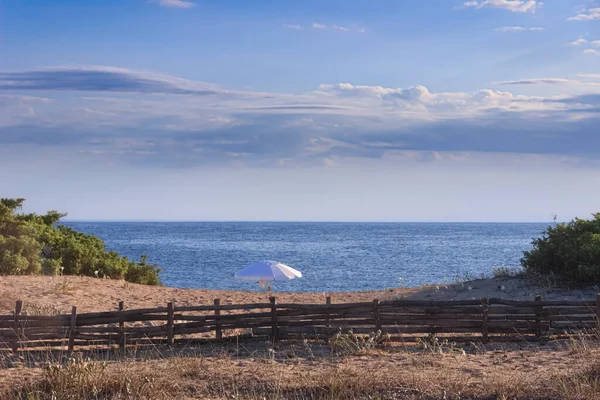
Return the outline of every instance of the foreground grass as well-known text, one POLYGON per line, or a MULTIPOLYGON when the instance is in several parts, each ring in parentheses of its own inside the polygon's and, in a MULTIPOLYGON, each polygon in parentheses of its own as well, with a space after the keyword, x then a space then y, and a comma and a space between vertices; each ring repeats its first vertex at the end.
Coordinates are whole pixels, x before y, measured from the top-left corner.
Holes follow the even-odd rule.
POLYGON ((546 348, 488 348, 472 346, 461 352, 453 348, 414 348, 360 349, 344 354, 328 352, 328 346, 300 344, 287 344, 274 349, 267 346, 245 350, 229 347, 213 348, 212 354, 185 352, 170 355, 126 357, 120 361, 77 358, 35 369, 36 373, 24 381, 21 370, 16 370, 20 383, 8 389, 0 399, 50 400, 75 399, 409 399, 527 399, 600 399, 600 352, 598 344, 587 339, 575 338, 562 347, 546 348))

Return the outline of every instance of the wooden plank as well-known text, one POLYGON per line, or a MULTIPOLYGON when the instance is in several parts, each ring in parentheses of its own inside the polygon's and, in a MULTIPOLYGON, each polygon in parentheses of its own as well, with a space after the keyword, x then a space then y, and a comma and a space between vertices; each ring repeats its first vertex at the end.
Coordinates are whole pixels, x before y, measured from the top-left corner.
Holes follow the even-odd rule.
POLYGON ((551 327, 555 329, 575 328, 578 327, 584 329, 592 328, 596 328, 597 326, 595 321, 556 321, 558 322, 553 322, 551 323, 551 327))
POLYGON ((288 303, 282 304, 278 304, 278 309, 304 309, 308 310, 319 309, 329 310, 352 309, 358 307, 363 307, 372 309, 372 305, 369 301, 368 303, 363 302, 359 303, 338 303, 329 305, 317 304, 300 304, 294 303, 292 304, 288 303))
POLYGON ((118 310, 122 313, 119 317, 119 347, 120 349, 124 349, 126 345, 124 319, 122 314, 124 310, 124 301, 119 301, 118 306, 118 310))
POLYGON ((407 314, 385 313, 381 313, 380 316, 381 319, 394 320, 402 321, 403 320, 407 321, 416 320, 425 320, 434 322, 441 320, 472 320, 481 321, 484 314, 440 314, 436 315, 426 314, 407 314))
POLYGON ((14 314, 13 319, 14 325, 13 327, 16 338, 13 343, 12 349, 14 353, 18 353, 20 335, 19 318, 22 308, 23 303, 21 300, 17 300, 16 302, 14 314))
POLYGON ((272 328, 271 337, 272 341, 275 342, 278 340, 278 336, 277 331, 278 327, 277 312, 276 298, 274 297, 270 297, 271 313, 271 324, 272 328))
POLYGON ((505 314, 535 314, 536 310, 534 307, 519 307, 511 306, 493 305, 489 305, 488 311, 488 315, 505 314))
POLYGON ((99 318, 91 318, 81 319, 80 316, 81 314, 78 315, 78 326, 100 325, 103 324, 115 324, 121 321, 126 322, 133 322, 156 321, 168 321, 168 315, 158 315, 142 314, 138 315, 132 314, 127 314, 123 313, 122 317, 118 315, 110 318, 105 317, 99 318))
POLYGON ((173 344, 174 332, 174 321, 173 317, 174 311, 173 303, 169 302, 167 306, 167 313, 168 317, 167 326, 167 339, 168 345, 172 345, 173 344))
POLYGON ((444 306, 442 307, 397 307, 387 306, 380 302, 380 311, 383 313, 393 313, 427 315, 463 314, 482 314, 482 306, 453 307, 444 306))
MULTIPOLYGON (((175 331, 178 334, 184 334, 203 333, 207 333, 212 331, 211 327, 203 326, 200 326, 196 327, 177 327, 175 331)), ((178 340, 175 341, 178 342, 178 340)))
POLYGON ((216 324, 215 336, 218 341, 222 340, 222 332, 221 325, 219 321, 220 317, 220 299, 214 299, 214 312, 216 324))
MULTIPOLYGON (((540 319, 544 310, 540 307, 536 307, 536 311, 535 313, 536 317, 535 322, 536 324, 540 324, 540 319)), ((535 300, 536 303, 541 303, 542 299, 540 295, 536 295, 535 300)), ((542 332, 539 328, 536 332, 536 337, 538 337, 538 338, 542 336, 542 332)))
MULTIPOLYGON (((331 300, 331 296, 327 296, 326 299, 326 306, 330 306, 332 304, 331 300)), ((328 327, 330 327, 332 326, 328 324, 328 327)), ((325 321, 327 322, 330 320, 325 321)))
POLYGON ((596 297, 596 306, 595 304, 596 318, 597 326, 599 326, 600 328, 600 292, 596 297))
POLYGON ((58 335, 67 336, 70 328, 68 327, 48 327, 46 328, 36 327, 34 328, 26 328, 21 331, 20 335, 24 337, 28 337, 37 334, 44 334, 53 333, 58 335))
POLYGON ((369 307, 365 307, 344 309, 337 309, 331 310, 324 306, 320 308, 302 309, 292 309, 278 310, 277 315, 280 316, 297 316, 320 315, 326 315, 343 317, 344 316, 351 316, 361 314, 372 316, 373 310, 372 304, 370 304, 369 307))
POLYGON ((120 311, 98 312, 94 312, 79 314, 77 318, 83 320, 95 318, 118 318, 121 313, 124 315, 133 315, 156 314, 163 314, 167 312, 167 308, 163 307, 158 307, 154 308, 136 309, 120 311))
POLYGON ((572 306, 595 307, 596 303, 595 301, 569 301, 557 300, 535 301, 508 300, 506 299, 490 298, 489 300, 491 305, 494 304, 515 306, 516 307, 532 307, 559 306, 561 307, 572 306))
POLYGON ((400 300, 382 301, 381 304, 383 305, 400 306, 400 307, 407 306, 414 306, 435 307, 458 306, 481 306, 481 300, 474 299, 476 300, 451 300, 447 301, 433 300, 400 300))
POLYGON ((131 327, 127 327, 123 330, 119 327, 114 326, 110 327, 109 326, 95 327, 80 327, 76 330, 81 333, 112 333, 119 334, 123 332, 127 334, 138 333, 144 333, 149 332, 160 333, 168 338, 169 332, 169 327, 165 325, 159 325, 157 326, 147 326, 131 327))
MULTIPOLYGON (((265 309, 270 309, 270 303, 250 303, 248 304, 242 304, 220 305, 219 308, 221 311, 240 310, 265 309)), ((206 306, 190 306, 176 307, 181 312, 206 311, 214 312, 216 306, 212 305, 206 306)))
POLYGON ((380 316, 380 302, 377 298, 373 301, 374 305, 374 310, 373 314, 375 325, 375 331, 380 331, 382 326, 380 316))
MULTIPOLYGON (((268 311, 270 312, 252 313, 229 314, 227 315, 219 315, 218 319, 221 321, 225 321, 230 320, 234 321, 246 319, 257 318, 263 318, 268 317, 269 319, 272 315, 272 311, 268 311)), ((178 316, 177 320, 194 321, 198 321, 213 322, 218 318, 214 315, 204 315, 200 316, 194 315, 187 315, 183 314, 178 316)))
POLYGON ((482 339, 483 343, 487 343, 489 339, 488 318, 488 314, 489 302, 488 298, 484 298, 482 302, 483 306, 482 325, 482 339))
POLYGON ((77 328, 77 322, 76 324, 77 316, 77 307, 73 305, 72 309, 70 325, 69 333, 68 350, 68 355, 71 355, 74 349, 74 340, 77 328))
POLYGON ((596 311, 595 307, 543 307, 543 315, 595 315, 596 311))
POLYGON ((420 320, 405 321, 385 320, 381 321, 382 326, 432 326, 437 327, 437 326, 450 328, 455 327, 469 327, 478 328, 478 332, 481 333, 482 321, 483 320, 460 321, 444 320, 440 320, 436 322, 428 320, 420 320))

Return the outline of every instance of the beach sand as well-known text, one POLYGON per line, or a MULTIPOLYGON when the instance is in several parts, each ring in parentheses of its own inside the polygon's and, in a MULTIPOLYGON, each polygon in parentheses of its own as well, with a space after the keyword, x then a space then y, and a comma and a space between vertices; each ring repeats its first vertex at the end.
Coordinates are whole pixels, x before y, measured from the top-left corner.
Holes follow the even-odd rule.
POLYGON ((444 284, 415 288, 398 288, 371 292, 299 293, 252 291, 237 291, 171 288, 133 284, 124 281, 72 276, 0 276, 0 312, 5 313, 14 309, 16 300, 24 300, 25 306, 36 307, 41 313, 45 311, 52 312, 69 313, 72 306, 77 306, 79 312, 107 311, 117 309, 118 301, 124 301, 126 309, 145 308, 164 306, 170 301, 179 306, 210 305, 217 298, 224 304, 234 304, 268 302, 271 295, 276 297, 278 302, 293 303, 325 303, 327 296, 331 296, 333 303, 354 302, 365 302, 375 300, 409 299, 424 300, 449 300, 491 298, 504 298, 516 300, 533 300, 538 293, 545 300, 570 300, 595 299, 596 293, 595 288, 573 290, 545 287, 518 277, 499 277, 452 284, 444 284))

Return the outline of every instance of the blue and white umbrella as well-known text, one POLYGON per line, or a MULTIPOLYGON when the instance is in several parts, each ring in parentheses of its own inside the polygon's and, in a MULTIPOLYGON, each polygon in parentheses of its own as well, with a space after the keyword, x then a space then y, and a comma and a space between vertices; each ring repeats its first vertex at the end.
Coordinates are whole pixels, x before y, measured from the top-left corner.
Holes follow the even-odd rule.
POLYGON ((283 281, 302 277, 302 273, 284 264, 274 261, 261 261, 250 264, 235 274, 236 279, 255 281, 259 282, 260 287, 264 287, 266 283, 274 280, 279 281, 283 281))

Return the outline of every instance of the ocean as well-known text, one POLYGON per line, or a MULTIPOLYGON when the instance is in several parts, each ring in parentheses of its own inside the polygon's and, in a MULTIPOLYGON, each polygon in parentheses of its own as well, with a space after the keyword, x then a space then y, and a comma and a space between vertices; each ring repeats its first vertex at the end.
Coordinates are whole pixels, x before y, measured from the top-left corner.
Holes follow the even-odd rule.
POLYGON ((107 248, 135 260, 144 254, 162 269, 161 280, 167 286, 191 288, 259 290, 257 283, 234 280, 234 273, 253 261, 264 260, 276 260, 302 271, 304 278, 285 282, 274 282, 273 291, 359 291, 418 286, 425 284, 453 282, 465 276, 478 277, 484 274, 491 274, 494 266, 518 267, 524 250, 531 249, 531 238, 538 237, 548 227, 547 223, 274 223, 240 222, 64 222, 63 224, 104 239, 107 248))

